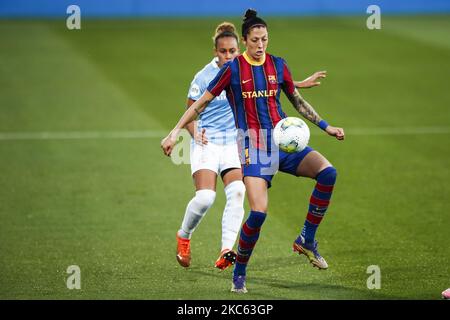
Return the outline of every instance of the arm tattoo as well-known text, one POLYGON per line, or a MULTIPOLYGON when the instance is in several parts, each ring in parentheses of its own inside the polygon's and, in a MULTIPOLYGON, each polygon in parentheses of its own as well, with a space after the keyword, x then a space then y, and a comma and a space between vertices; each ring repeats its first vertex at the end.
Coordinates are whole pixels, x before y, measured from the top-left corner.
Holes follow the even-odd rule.
POLYGON ((196 120, 208 105, 212 100, 207 100, 202 104, 204 105, 195 106, 197 107, 193 108, 195 112, 195 114, 194 114, 189 122, 192 121, 196 120))
POLYGON ((290 94, 287 94, 287 96, 290 101, 298 112, 307 119, 316 124, 320 124, 318 123, 322 120, 321 118, 311 105, 300 95, 297 89, 295 89, 294 93, 290 94))
POLYGON ((204 111, 204 110, 208 105, 211 101, 212 100, 206 100, 203 105, 199 106, 195 108, 194 109, 198 117, 200 114, 200 113, 204 111))

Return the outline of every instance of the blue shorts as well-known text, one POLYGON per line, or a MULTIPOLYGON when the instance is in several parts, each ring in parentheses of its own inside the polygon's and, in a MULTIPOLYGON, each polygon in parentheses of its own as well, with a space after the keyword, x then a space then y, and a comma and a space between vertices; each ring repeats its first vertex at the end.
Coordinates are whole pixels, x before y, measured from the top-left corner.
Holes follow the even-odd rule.
POLYGON ((305 149, 299 152, 291 153, 287 153, 281 150, 270 152, 252 148, 245 148, 245 158, 242 162, 242 171, 244 177, 248 176, 259 177, 266 180, 270 189, 271 185, 271 181, 278 170, 292 175, 297 176, 296 171, 298 166, 307 154, 314 150, 308 146, 305 149))

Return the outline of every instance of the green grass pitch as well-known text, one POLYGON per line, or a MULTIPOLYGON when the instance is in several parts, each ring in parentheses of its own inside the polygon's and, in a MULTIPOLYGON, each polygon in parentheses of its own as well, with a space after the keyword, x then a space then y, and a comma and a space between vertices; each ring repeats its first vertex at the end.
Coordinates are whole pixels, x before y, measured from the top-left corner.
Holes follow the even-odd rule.
MULTIPOLYGON (((346 128, 346 141, 338 142, 312 127, 311 146, 323 153, 337 168, 339 176, 330 208, 318 231, 321 252, 330 264, 328 271, 313 270, 304 256, 294 255, 290 246, 303 225, 313 181, 279 174, 275 178, 270 194, 269 215, 248 268, 248 295, 236 296, 231 293, 231 270, 219 271, 212 268, 220 247, 220 224, 224 200, 222 184, 218 184, 218 198, 192 239, 193 261, 189 269, 180 268, 175 259, 175 233, 181 222, 186 205, 194 193, 188 165, 176 166, 160 151, 161 132, 168 132, 183 112, 188 86, 193 77, 212 57, 212 32, 222 18, 195 20, 82 20, 82 30, 67 31, 64 19, 46 21, 0 20, 0 299, 439 299, 442 291, 450 286, 450 215, 447 202, 450 194, 450 89, 450 16, 382 17, 382 30, 367 30, 365 16, 335 18, 267 18, 270 33, 269 52, 286 59, 295 78, 300 80, 317 70, 328 70, 328 76, 320 87, 302 91, 304 95, 329 123, 346 128), (156 137, 140 138, 81 138, 83 133, 129 132, 153 131, 156 137), (66 268, 77 264, 81 270, 81 290, 68 290, 66 268), (369 290, 366 285, 369 265, 378 265, 381 271, 381 289, 369 290), (75 139, 33 139, 41 132, 81 134, 75 139)), ((283 97, 285 112, 294 117, 294 110, 283 97)), ((239 19, 226 19, 239 25, 239 19)))

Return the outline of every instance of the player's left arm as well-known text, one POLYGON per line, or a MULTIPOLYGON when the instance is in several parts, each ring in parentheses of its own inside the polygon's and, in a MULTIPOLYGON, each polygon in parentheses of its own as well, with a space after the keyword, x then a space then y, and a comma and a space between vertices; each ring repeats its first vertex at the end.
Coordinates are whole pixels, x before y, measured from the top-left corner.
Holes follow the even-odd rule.
POLYGON ((343 128, 334 127, 329 125, 326 121, 322 119, 312 106, 302 97, 296 88, 291 94, 289 91, 285 90, 284 91, 286 95, 296 110, 304 117, 310 121, 318 126, 329 134, 329 135, 334 136, 339 140, 343 140, 345 136, 343 128))
POLYGON ((310 88, 321 85, 320 79, 324 79, 327 75, 327 71, 318 71, 313 74, 304 80, 302 81, 295 81, 293 82, 295 87, 298 88, 310 88))
POLYGON ((304 117, 321 128, 322 130, 326 131, 329 135, 334 136, 339 140, 344 140, 344 130, 341 128, 330 126, 326 121, 322 119, 312 106, 302 97, 295 86, 290 72, 285 61, 283 59, 283 79, 282 88, 284 92, 296 110, 304 117))

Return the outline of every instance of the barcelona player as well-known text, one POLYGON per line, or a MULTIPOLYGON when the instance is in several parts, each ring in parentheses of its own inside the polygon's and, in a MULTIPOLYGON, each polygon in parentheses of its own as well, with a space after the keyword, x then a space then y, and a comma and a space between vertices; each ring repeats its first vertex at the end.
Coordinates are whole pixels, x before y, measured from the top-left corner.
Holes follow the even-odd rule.
MULTIPOLYGON (((191 170, 196 191, 195 195, 188 203, 181 226, 177 233, 177 262, 184 267, 190 267, 191 257, 190 243, 192 235, 202 219, 215 200, 217 178, 219 174, 223 180, 226 202, 222 218, 222 235, 221 252, 214 266, 222 270, 233 264, 236 258, 236 253, 232 250, 240 228, 244 214, 243 204, 245 192, 245 187, 242 181, 241 165, 236 144, 236 129, 232 112, 224 91, 212 101, 208 108, 201 113, 198 121, 193 121, 186 126, 192 138, 190 158, 191 162, 191 170)), ((235 31, 235 26, 227 21, 217 25, 213 38, 215 58, 196 74, 189 88, 187 106, 191 105, 202 96, 210 82, 217 74, 222 66, 233 59, 239 54, 238 37, 235 31)), ((301 82, 294 82, 298 88, 309 88, 321 84, 317 81, 326 76, 326 72, 320 70, 301 82)))
POLYGON ((301 232, 293 244, 294 251, 306 255, 312 265, 320 269, 328 269, 328 264, 319 253, 315 235, 328 207, 336 179, 336 170, 323 155, 309 147, 299 152, 289 154, 272 147, 271 131, 280 120, 286 116, 280 106, 280 92, 284 92, 299 113, 330 135, 340 140, 344 139, 344 130, 330 125, 322 119, 310 104, 298 93, 286 62, 282 59, 266 52, 268 41, 268 31, 266 22, 257 16, 256 11, 247 9, 242 27, 242 34, 246 48, 245 52, 224 65, 209 85, 206 92, 194 103, 188 109, 168 136, 162 140, 161 145, 165 154, 170 155, 176 142, 176 138, 180 130, 199 115, 215 97, 225 90, 238 128, 245 132, 239 144, 241 153, 245 159, 242 169, 249 202, 251 210, 249 216, 241 229, 236 264, 234 269, 232 291, 242 293, 246 293, 246 268, 267 215, 268 199, 267 191, 274 175, 278 170, 292 175, 312 178, 317 181, 310 199, 308 212, 301 232), (272 168, 272 161, 261 161, 263 153, 275 159, 276 169, 272 168))

